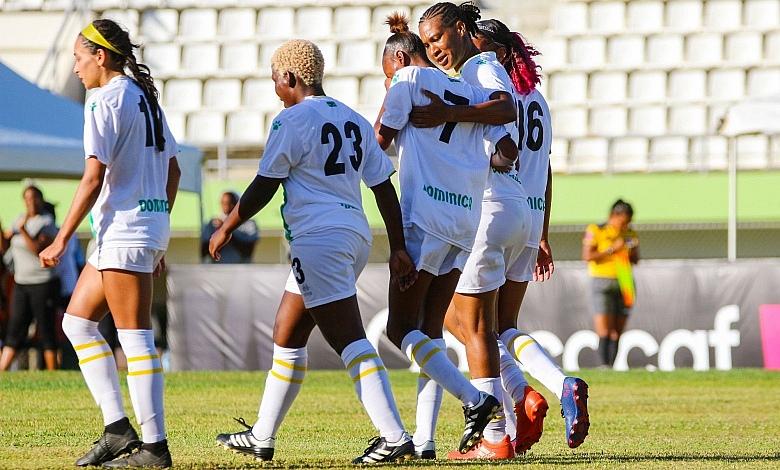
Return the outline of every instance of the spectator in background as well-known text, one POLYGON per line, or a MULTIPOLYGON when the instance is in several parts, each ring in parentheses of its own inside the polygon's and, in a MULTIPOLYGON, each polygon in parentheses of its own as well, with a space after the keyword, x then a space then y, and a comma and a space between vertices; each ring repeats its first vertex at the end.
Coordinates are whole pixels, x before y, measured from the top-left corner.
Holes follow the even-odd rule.
MULTIPOLYGON (((254 220, 249 219, 233 232, 230 242, 222 249, 220 263, 224 264, 237 263, 250 263, 255 245, 259 239, 259 232, 258 227, 254 220)), ((220 204, 223 213, 203 226, 201 238, 201 255, 205 263, 218 263, 209 256, 208 247, 210 238, 222 225, 224 221, 238 203, 239 197, 235 192, 230 191, 222 193, 220 204)))
POLYGON ((591 279, 591 291, 595 331, 599 337, 599 355, 604 366, 612 367, 617 355, 619 340, 624 330, 629 312, 635 297, 632 270, 631 266, 639 262, 639 241, 637 235, 630 226, 633 215, 633 206, 619 199, 613 205, 607 221, 602 225, 592 224, 588 226, 584 235, 582 257, 588 264, 588 272, 591 279))
POLYGON ((6 233, 2 233, 0 247, 6 264, 11 264, 15 282, 11 315, 9 321, 4 345, 0 359, 0 370, 8 370, 16 355, 17 350, 26 343, 30 322, 35 319, 46 369, 55 370, 57 365, 57 348, 55 322, 55 310, 58 297, 58 282, 54 272, 41 267, 37 255, 51 243, 57 232, 52 215, 44 211, 44 201, 42 191, 33 185, 24 190, 23 195, 26 211, 17 219, 12 230, 6 233))

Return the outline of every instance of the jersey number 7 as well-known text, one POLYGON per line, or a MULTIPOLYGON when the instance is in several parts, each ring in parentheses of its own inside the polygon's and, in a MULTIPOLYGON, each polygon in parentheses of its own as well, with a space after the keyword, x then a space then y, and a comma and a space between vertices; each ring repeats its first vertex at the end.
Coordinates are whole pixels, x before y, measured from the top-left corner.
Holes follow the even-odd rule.
MULTIPOLYGON (((444 95, 444 99, 454 105, 468 105, 469 103, 468 98, 461 96, 455 94, 445 89, 444 95)), ((449 144, 451 136, 458 122, 446 122, 439 138, 440 141, 449 144)))

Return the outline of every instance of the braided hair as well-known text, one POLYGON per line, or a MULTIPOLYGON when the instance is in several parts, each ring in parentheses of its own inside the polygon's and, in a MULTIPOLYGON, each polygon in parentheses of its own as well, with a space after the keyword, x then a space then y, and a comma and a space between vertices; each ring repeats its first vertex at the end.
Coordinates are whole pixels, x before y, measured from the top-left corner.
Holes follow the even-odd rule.
POLYGON ((478 31, 476 22, 481 18, 480 9, 470 0, 459 5, 449 2, 440 2, 435 4, 426 10, 421 17, 419 22, 422 23, 436 17, 442 16, 441 20, 443 27, 451 27, 459 20, 465 24, 467 30, 471 35, 475 35, 478 31))
POLYGON ((138 62, 132 51, 140 46, 131 42, 128 32, 111 19, 98 19, 92 23, 104 38, 122 54, 119 54, 89 40, 82 35, 80 37, 83 44, 95 55, 100 48, 118 65, 123 69, 127 68, 131 73, 134 81, 142 90, 146 100, 150 104, 156 147, 161 152, 165 150, 165 141, 162 120, 162 113, 159 103, 159 93, 156 88, 148 66, 138 62))
POLYGON ((541 81, 540 72, 541 68, 534 62, 534 57, 541 54, 533 46, 526 42, 519 33, 511 32, 505 24, 498 20, 492 19, 477 22, 478 33, 507 49, 508 54, 503 64, 509 75, 516 90, 524 95, 532 91, 541 81))

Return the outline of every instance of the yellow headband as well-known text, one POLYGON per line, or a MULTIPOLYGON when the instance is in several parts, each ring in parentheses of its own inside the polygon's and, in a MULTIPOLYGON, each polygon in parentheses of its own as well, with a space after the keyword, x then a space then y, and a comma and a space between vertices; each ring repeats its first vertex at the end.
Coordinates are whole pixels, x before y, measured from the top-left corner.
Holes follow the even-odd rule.
POLYGON ((108 49, 120 55, 121 56, 125 55, 121 52, 108 41, 104 37, 95 27, 91 22, 90 24, 81 31, 82 36, 92 42, 108 49))

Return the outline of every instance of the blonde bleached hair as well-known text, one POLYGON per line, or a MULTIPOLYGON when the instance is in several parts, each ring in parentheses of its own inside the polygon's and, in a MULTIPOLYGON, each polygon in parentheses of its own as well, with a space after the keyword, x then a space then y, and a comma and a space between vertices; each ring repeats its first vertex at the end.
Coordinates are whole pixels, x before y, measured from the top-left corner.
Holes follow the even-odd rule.
POLYGON ((321 84, 323 80, 324 70, 324 58, 319 48, 313 43, 309 41, 296 39, 287 41, 277 48, 271 59, 272 69, 278 74, 282 74, 286 72, 291 72, 308 86, 321 84))

